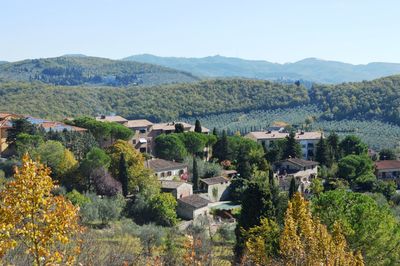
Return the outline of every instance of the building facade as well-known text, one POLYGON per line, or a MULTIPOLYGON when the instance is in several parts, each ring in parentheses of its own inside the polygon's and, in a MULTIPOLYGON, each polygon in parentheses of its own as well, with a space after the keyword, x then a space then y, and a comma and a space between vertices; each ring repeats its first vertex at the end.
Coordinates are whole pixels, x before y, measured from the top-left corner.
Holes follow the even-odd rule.
POLYGON ((187 181, 188 179, 188 165, 181 163, 166 160, 162 159, 150 159, 145 161, 145 167, 146 167, 154 171, 155 174, 159 180, 180 180, 187 181))
MULTIPOLYGON (((299 131, 295 133, 295 137, 296 141, 300 144, 302 153, 302 158, 309 160, 314 160, 316 152, 316 147, 322 136, 323 139, 323 132, 316 131, 312 132, 299 131)), ((276 141, 281 140, 287 137, 290 134, 279 129, 279 131, 260 131, 252 132, 248 133, 245 137, 253 140, 265 146, 268 150, 276 141)))
POLYGON ((200 190, 204 192, 207 196, 210 201, 213 202, 228 200, 229 198, 229 187, 231 183, 229 179, 225 178, 226 177, 218 176, 220 177, 216 177, 201 179, 200 182, 200 190))

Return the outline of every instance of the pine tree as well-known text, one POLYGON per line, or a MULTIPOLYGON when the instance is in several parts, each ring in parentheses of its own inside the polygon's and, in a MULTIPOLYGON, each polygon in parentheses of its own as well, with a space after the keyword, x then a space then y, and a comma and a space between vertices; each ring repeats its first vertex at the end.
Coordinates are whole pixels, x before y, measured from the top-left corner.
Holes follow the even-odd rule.
POLYGON ((294 195, 298 190, 298 185, 297 187, 296 181, 294 177, 293 176, 290 182, 289 193, 289 199, 292 199, 294 195))
POLYGON ((194 191, 198 191, 199 187, 199 177, 198 170, 197 161, 195 157, 193 157, 193 170, 192 177, 193 189, 194 191))
POLYGON ((196 120, 195 122, 195 126, 194 131, 198 133, 202 133, 202 129, 201 124, 199 120, 196 120))
POLYGON ((322 138, 322 135, 317 145, 315 158, 318 163, 319 161, 320 165, 322 165, 326 166, 330 166, 331 163, 330 162, 329 153, 327 145, 326 140, 322 138))
POLYGON ((175 126, 175 133, 184 133, 184 128, 182 124, 180 123, 176 123, 175 126))
POLYGON ((301 156, 301 149, 300 144, 296 141, 295 136, 295 132, 293 131, 291 131, 285 140, 285 143, 283 151, 283 158, 300 158, 301 156))
POLYGON ((123 195, 125 198, 128 194, 128 178, 127 165, 124 153, 120 153, 119 168, 118 174, 119 178, 119 182, 120 181, 122 185, 122 189, 123 195))

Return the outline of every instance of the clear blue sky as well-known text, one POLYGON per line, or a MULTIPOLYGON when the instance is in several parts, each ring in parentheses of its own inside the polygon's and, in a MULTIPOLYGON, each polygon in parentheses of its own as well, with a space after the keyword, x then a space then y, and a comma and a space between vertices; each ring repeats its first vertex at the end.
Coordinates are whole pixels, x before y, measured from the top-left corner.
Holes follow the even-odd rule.
POLYGON ((150 53, 163 56, 202 57, 215 54, 252 59, 260 59, 275 62, 291 62, 308 57, 313 57, 355 63, 365 63, 375 61, 400 62, 400 1, 396 0, 253 0, 150 0, 132 1, 124 0, 2 0, 0 4, 0 60, 14 61, 28 58, 53 57, 68 53, 75 53, 119 59, 133 54, 150 53))

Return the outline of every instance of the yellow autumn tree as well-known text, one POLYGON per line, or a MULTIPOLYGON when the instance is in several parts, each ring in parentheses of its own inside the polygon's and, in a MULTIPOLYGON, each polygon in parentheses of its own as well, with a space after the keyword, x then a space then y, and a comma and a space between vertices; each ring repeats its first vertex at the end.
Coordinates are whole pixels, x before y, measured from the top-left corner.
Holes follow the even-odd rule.
POLYGON ((285 225, 280 238, 280 253, 286 265, 336 265, 363 266, 364 264, 362 256, 359 252, 355 253, 348 249, 346 240, 341 231, 340 225, 336 223, 332 234, 329 233, 325 225, 321 224, 319 220, 312 217, 309 207, 309 203, 302 197, 300 193, 296 193, 292 200, 289 202, 285 218, 285 225))
POLYGON ((50 176, 50 169, 41 164, 30 159, 26 154, 22 159, 22 166, 16 170, 13 181, 7 183, 4 188, 0 192, 0 259, 9 251, 20 244, 32 258, 33 264, 38 266, 43 265, 70 265, 74 263, 74 258, 79 249, 78 245, 74 245, 71 240, 79 233, 81 229, 78 223, 78 209, 71 203, 62 196, 54 196, 51 191, 56 187, 50 176))

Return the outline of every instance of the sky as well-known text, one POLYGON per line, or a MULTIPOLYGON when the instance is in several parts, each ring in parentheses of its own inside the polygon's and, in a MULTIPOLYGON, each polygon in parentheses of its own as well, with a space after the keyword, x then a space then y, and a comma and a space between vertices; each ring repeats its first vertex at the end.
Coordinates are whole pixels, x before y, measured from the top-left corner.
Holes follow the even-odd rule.
POLYGON ((66 54, 81 54, 118 59, 137 54, 149 53, 161 56, 198 57, 217 55, 262 60, 281 63, 297 61, 309 57, 359 64, 371 62, 400 62, 400 1, 392 0, 229 0, 95 0, 0 0, 0 60, 15 61, 30 58, 54 57, 66 54))

